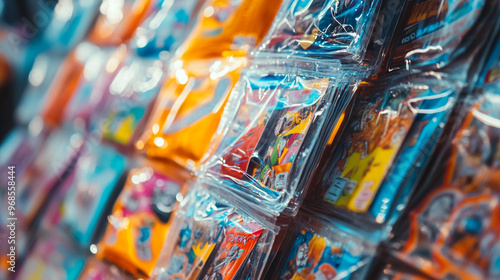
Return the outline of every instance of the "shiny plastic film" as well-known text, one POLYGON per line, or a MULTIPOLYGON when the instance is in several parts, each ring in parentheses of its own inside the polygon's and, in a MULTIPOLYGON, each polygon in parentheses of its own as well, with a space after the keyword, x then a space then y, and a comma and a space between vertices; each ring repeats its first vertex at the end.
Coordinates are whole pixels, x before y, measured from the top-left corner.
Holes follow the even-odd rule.
POLYGON ((358 219, 358 224, 384 224, 392 215, 397 207, 419 180, 441 133, 461 89, 460 83, 446 75, 433 72, 421 75, 384 80, 380 79, 372 83, 366 82, 359 87, 345 123, 345 128, 334 149, 323 156, 327 161, 312 179, 305 204, 321 212, 331 214, 336 213, 350 220, 354 218, 358 219))
POLYGON ((170 233, 166 243, 152 279, 259 279, 273 242, 275 234, 275 228, 271 222, 255 215, 253 211, 242 204, 230 206, 225 200, 221 200, 218 196, 199 185, 193 189, 181 203, 180 209, 176 212, 170 233))
POLYGON ((150 277, 158 259, 179 202, 187 192, 186 181, 189 177, 182 169, 172 165, 162 165, 151 162, 145 162, 140 166, 133 169, 129 172, 125 185, 115 203, 111 214, 108 218, 107 228, 105 233, 98 245, 97 255, 124 268, 136 277, 150 277))
POLYGON ((277 213, 286 209, 292 213, 296 212, 302 195, 302 186, 319 155, 317 150, 321 150, 329 136, 328 132, 337 121, 340 114, 339 108, 349 101, 356 83, 354 77, 343 76, 344 80, 338 76, 321 74, 298 69, 274 68, 269 65, 262 67, 257 63, 245 71, 231 94, 231 98, 212 144, 213 154, 201 168, 205 173, 202 177, 209 185, 238 193, 251 202, 260 203, 277 213))
POLYGON ((423 185, 428 191, 420 194, 418 202, 415 202, 409 214, 409 220, 400 222, 394 231, 395 236, 394 245, 396 249, 394 255, 434 278, 452 277, 456 279, 497 279, 500 275, 500 215, 500 197, 498 192, 499 180, 499 144, 498 139, 500 131, 499 118, 500 114, 499 89, 497 84, 476 89, 476 95, 470 98, 470 107, 461 125, 456 132, 448 146, 442 153, 444 171, 437 169, 423 185))
POLYGON ((365 55, 367 45, 370 38, 381 1, 373 0, 336 1, 332 0, 292 0, 286 2, 283 6, 270 31, 257 51, 258 55, 268 55, 285 56, 293 55, 326 59, 347 59, 358 63, 362 61, 365 55))
POLYGON ((307 212, 299 212, 287 234, 284 245, 277 255, 269 272, 263 279, 278 279, 282 280, 291 279, 366 279, 368 267, 375 252, 375 246, 360 234, 345 229, 342 225, 333 223, 321 216, 313 215, 307 212))

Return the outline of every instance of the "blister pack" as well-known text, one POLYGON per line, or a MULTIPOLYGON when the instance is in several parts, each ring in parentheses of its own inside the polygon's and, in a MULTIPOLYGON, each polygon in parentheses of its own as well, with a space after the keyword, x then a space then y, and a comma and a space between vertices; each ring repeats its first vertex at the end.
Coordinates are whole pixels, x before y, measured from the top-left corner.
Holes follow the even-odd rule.
POLYGON ((270 220, 262 220, 262 215, 259 219, 249 207, 242 208, 235 206, 231 206, 219 198, 215 193, 208 191, 203 187, 197 185, 182 202, 180 207, 175 216, 168 238, 171 242, 166 242, 158 265, 155 269, 154 279, 259 279, 270 250, 276 230, 270 220))
POLYGON ((345 129, 336 146, 329 154, 324 154, 322 158, 330 158, 317 171, 310 184, 305 203, 313 209, 326 214, 339 214, 352 221, 355 216, 359 224, 375 223, 382 224, 389 218, 401 195, 407 195, 421 176, 460 90, 460 83, 446 74, 435 72, 407 77, 381 79, 371 82, 366 82, 360 86, 345 125, 345 129))
POLYGON ((87 247, 96 237, 98 233, 98 229, 102 226, 102 220, 109 211, 110 206, 112 205, 121 186, 119 184, 121 177, 127 166, 127 159, 110 147, 103 146, 92 140, 83 139, 82 150, 71 172, 62 183, 62 191, 58 192, 54 201, 50 206, 42 222, 42 229, 48 232, 53 232, 57 230, 65 233, 68 237, 72 238, 82 247, 87 247))
POLYGON ((138 278, 150 276, 157 261, 170 227, 173 216, 180 200, 186 195, 187 190, 185 186, 189 176, 178 166, 146 162, 140 166, 130 171, 124 187, 119 196, 108 219, 106 232, 98 245, 97 255, 124 268, 138 278))
POLYGON ((359 63, 364 57, 381 1, 373 0, 336 1, 332 0, 291 0, 284 4, 269 33, 258 50, 259 55, 265 55, 270 54, 278 56, 283 56, 295 55, 309 57, 315 57, 323 59, 345 59, 359 63))
POLYGON ((343 226, 328 220, 321 216, 315 215, 309 212, 303 211, 298 214, 294 220, 283 245, 275 260, 269 273, 264 279, 364 279, 369 263, 375 252, 375 246, 366 239, 360 234, 348 230, 343 226))
MULTIPOLYGON (((296 212, 302 192, 301 185, 306 181, 312 167, 328 137, 328 132, 336 122, 342 107, 349 101, 352 94, 350 86, 356 86, 354 78, 347 75, 341 76, 279 66, 263 65, 256 62, 253 66, 246 70, 231 94, 231 101, 228 105, 212 146, 217 148, 210 159, 202 166, 204 180, 211 186, 232 189, 252 202, 262 203, 277 213, 290 206, 288 210, 292 213, 296 212)), ((333 72, 336 65, 331 65, 333 72)))
POLYGON ((411 264, 434 278, 449 277, 455 279, 495 279, 500 277, 500 196, 498 191, 499 181, 499 126, 500 109, 498 84, 476 89, 476 95, 469 97, 470 105, 469 110, 461 126, 456 132, 449 146, 441 152, 442 163, 445 167, 444 172, 439 169, 423 182, 423 191, 415 199, 412 208, 409 212, 409 219, 402 221, 395 226, 393 245, 397 250, 394 254, 399 258, 411 264))

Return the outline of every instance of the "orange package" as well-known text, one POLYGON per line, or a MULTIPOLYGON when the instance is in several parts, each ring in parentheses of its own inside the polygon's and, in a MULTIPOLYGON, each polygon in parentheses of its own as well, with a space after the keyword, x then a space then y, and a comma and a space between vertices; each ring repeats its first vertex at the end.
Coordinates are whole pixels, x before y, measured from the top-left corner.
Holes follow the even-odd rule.
POLYGON ((172 164, 165 165, 149 162, 142 167, 131 170, 124 187, 118 198, 108 219, 108 225, 104 236, 98 246, 98 256, 124 268, 135 276, 141 278, 150 276, 155 266, 167 235, 174 212, 187 189, 185 185, 189 177, 181 168, 172 164))
POLYGON ((222 56, 226 52, 231 52, 236 56, 243 56, 249 52, 253 47, 257 46, 266 34, 272 23, 281 5, 282 0, 242 0, 238 1, 230 0, 208 0, 201 17, 196 24, 190 37, 181 48, 182 52, 181 59, 198 59, 218 57, 222 56))
POLYGON ((179 66, 172 70, 170 75, 161 91, 143 135, 136 145, 139 150, 144 150, 149 158, 162 158, 172 160, 183 166, 194 167, 205 155, 209 147, 212 138, 220 122, 224 107, 227 102, 229 94, 239 78, 242 68, 247 61, 243 58, 230 58, 199 60, 186 62, 178 61, 172 64, 179 66))
POLYGON ((152 0, 126 0, 122 1, 110 0, 103 0, 99 10, 100 10, 100 14, 97 19, 96 23, 89 36, 89 41, 97 45, 103 46, 108 45, 116 46, 129 40, 133 35, 137 28, 146 17, 151 5, 152 0))

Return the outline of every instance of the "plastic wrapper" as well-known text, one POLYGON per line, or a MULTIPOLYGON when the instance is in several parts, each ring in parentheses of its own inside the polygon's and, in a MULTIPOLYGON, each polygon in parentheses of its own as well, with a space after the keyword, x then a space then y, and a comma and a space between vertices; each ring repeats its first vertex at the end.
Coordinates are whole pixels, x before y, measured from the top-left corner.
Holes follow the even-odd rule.
MULTIPOLYGON (((311 71, 268 65, 261 66, 257 63, 246 70, 231 94, 231 103, 227 104, 224 120, 219 127, 212 146, 218 147, 212 157, 202 166, 206 173, 204 179, 209 185, 233 190, 253 202, 264 204, 277 213, 285 209, 293 213, 297 211, 304 185, 329 137, 328 133, 336 122, 342 109, 352 96, 352 87, 358 82, 347 74, 343 75, 327 74, 311 71)), ((336 65, 332 65, 329 73, 334 73, 336 65)))
MULTIPOLYGON (((106 101, 101 113, 96 112, 96 122, 105 139, 124 149, 131 149, 141 133, 154 101, 157 96, 166 77, 168 62, 172 54, 187 36, 189 32, 192 13, 197 7, 197 1, 165 1, 161 9, 151 15, 139 28, 131 43, 127 56, 122 64, 113 76, 107 87, 103 89, 106 101)), ((99 88, 95 93, 102 93, 99 88)))
POLYGON ((82 247, 86 247, 96 240, 99 234, 99 230, 103 225, 102 223, 115 199, 119 190, 121 177, 127 166, 127 159, 112 148, 100 145, 91 138, 84 143, 83 149, 71 172, 62 182, 61 191, 57 193, 47 212, 42 221, 42 230, 49 232, 61 231, 82 247))
POLYGON ((367 269, 371 259, 375 252, 375 246, 364 238, 361 234, 354 233, 344 229, 342 225, 338 225, 319 216, 306 212, 299 212, 295 219, 281 248, 277 255, 270 271, 263 279, 365 279, 367 269))
POLYGON ((130 171, 124 187, 113 208, 112 214, 108 218, 108 226, 104 236, 98 245, 98 255, 122 267, 139 278, 150 276, 156 264, 170 227, 178 203, 186 193, 185 183, 189 177, 183 170, 176 166, 155 164, 148 162, 130 171))
POLYGON ((386 60, 386 70, 391 71, 402 69, 416 68, 433 65, 439 67, 447 65, 465 51, 467 46, 471 44, 479 44, 480 40, 474 40, 475 34, 470 33, 475 27, 484 18, 482 14, 484 9, 488 7, 488 0, 474 1, 463 1, 455 0, 451 1, 433 0, 413 0, 407 2, 405 10, 396 30, 390 52, 386 60))
POLYGON ((100 13, 94 26, 88 37, 89 41, 100 46, 115 46, 127 42, 133 35, 136 29, 147 16, 150 13, 154 3, 159 0, 125 0, 121 1, 109 0, 103 0, 99 9, 100 13))
POLYGON ((212 193, 198 186, 191 191, 181 205, 175 216, 170 233, 155 271, 153 279, 259 279, 273 241, 275 229, 270 220, 264 220, 264 216, 259 216, 250 208, 240 205, 229 205, 212 193))
POLYGON ((313 177, 305 203, 312 208, 329 215, 339 214, 350 221, 354 219, 361 225, 385 223, 393 214, 397 215, 399 210, 395 210, 421 176, 445 124, 461 88, 460 83, 447 75, 433 72, 425 74, 384 80, 380 79, 360 86, 345 125, 345 129, 336 146, 330 153, 322 155, 327 159, 313 177))
POLYGON ((500 115, 499 90, 498 85, 477 89, 475 97, 470 98, 470 108, 460 127, 455 133, 449 146, 441 151, 438 161, 443 167, 435 170, 422 184, 422 192, 417 194, 412 202, 413 207, 409 211, 409 218, 400 221, 395 228, 393 244, 396 256, 434 278, 467 279, 498 279, 500 275, 500 222, 499 167, 499 119, 500 115))
POLYGON ((391 265, 387 265, 379 275, 377 275, 376 279, 381 280, 428 280, 430 277, 426 275, 422 274, 417 271, 408 270, 399 268, 396 268, 391 265))
POLYGON ((119 268, 104 261, 94 258, 88 259, 82 272, 78 278, 78 280, 104 280, 102 279, 111 280, 131 280, 135 278, 130 277, 122 271, 119 268))
POLYGON ((202 13, 203 16, 196 22, 192 34, 180 50, 181 58, 186 60, 211 58, 220 57, 229 53, 235 56, 244 56, 261 42, 268 31, 281 5, 282 0, 267 1, 265 0, 240 0, 236 1, 228 0, 206 0, 202 13))
POLYGON ((291 0, 285 4, 259 50, 260 55, 265 55, 269 53, 276 55, 294 55, 327 59, 333 59, 346 58, 352 61, 361 61, 364 57, 367 45, 370 38, 381 1, 375 0, 334 1, 330 0, 291 0))
POLYGON ((20 271, 16 272, 15 279, 52 279, 57 280, 76 279, 83 269, 85 262, 85 258, 81 251, 71 246, 69 242, 60 236, 44 236, 37 241, 34 247, 26 259, 20 271))
POLYGON ((236 83, 246 60, 238 58, 225 58, 209 60, 179 61, 172 62, 168 77, 157 99, 151 115, 144 132, 136 146, 139 150, 144 150, 148 157, 173 160, 182 165, 190 167, 194 167, 206 154, 213 136, 220 121, 224 107, 227 102, 230 92, 236 83))

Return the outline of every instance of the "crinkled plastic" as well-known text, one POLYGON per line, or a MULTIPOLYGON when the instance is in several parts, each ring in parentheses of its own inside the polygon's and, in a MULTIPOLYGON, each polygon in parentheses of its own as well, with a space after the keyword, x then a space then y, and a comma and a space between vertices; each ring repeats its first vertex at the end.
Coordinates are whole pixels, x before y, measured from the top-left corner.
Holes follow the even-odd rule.
POLYGON ((409 219, 400 222, 395 229, 394 245, 400 248, 393 254, 438 280, 447 276, 454 279, 498 279, 500 275, 500 196, 498 187, 500 183, 500 163, 499 154, 500 116, 499 87, 494 86, 481 88, 476 91, 477 96, 468 100, 472 100, 470 109, 460 127, 454 135, 450 145, 441 151, 441 164, 446 167, 444 173, 441 168, 431 174, 422 184, 423 193, 417 196, 418 200, 413 202, 415 206, 409 212, 409 219))
POLYGON ((268 31, 281 5, 282 0, 275 0, 271 1, 263 0, 206 0, 204 7, 202 9, 202 15, 195 25, 192 34, 186 42, 181 48, 180 53, 182 59, 203 59, 219 57, 226 53, 230 53, 235 56, 243 56, 247 54, 260 43, 268 31))
POLYGON ((276 257, 269 274, 263 279, 367 279, 366 271, 371 260, 375 252, 375 246, 367 240, 360 234, 344 230, 341 226, 309 212, 299 212, 288 232, 280 251, 276 257))
POLYGON ((16 271, 17 279, 76 279, 84 267, 85 261, 83 253, 77 249, 71 246, 69 242, 60 236, 44 236, 38 240, 30 253, 24 261, 20 271, 16 271))
POLYGON ((203 178, 210 185, 235 191, 252 202, 268 206, 272 211, 280 212, 286 209, 292 213, 297 211, 304 184, 308 179, 318 157, 325 145, 332 127, 339 117, 341 111, 352 95, 352 89, 348 86, 355 86, 357 82, 348 75, 329 74, 335 72, 335 64, 328 70, 328 74, 317 72, 282 66, 261 66, 257 63, 245 71, 231 94, 231 102, 227 105, 224 120, 219 127, 212 146, 218 147, 211 158, 204 164, 203 169, 206 173, 203 178))
POLYGON ((88 259, 87 260, 84 268, 82 272, 78 278, 78 280, 104 280, 102 279, 111 280, 130 280, 134 279, 116 267, 106 262, 93 257, 88 259))
POLYGON ((88 37, 89 41, 100 46, 117 46, 128 41, 133 35, 136 29, 147 16, 153 6, 153 3, 159 0, 125 0, 121 1, 111 0, 103 0, 99 9, 100 13, 94 26, 88 37))
POLYGON ((152 279, 259 279, 273 241, 275 233, 275 228, 269 221, 263 220, 248 207, 242 208, 242 204, 228 204, 213 193, 201 187, 195 187, 182 202, 180 207, 176 214, 168 237, 159 262, 152 279))
POLYGON ((98 255, 118 265, 139 278, 150 276, 157 261, 169 230, 174 214, 179 202, 187 192, 186 181, 189 177, 182 169, 176 166, 147 162, 138 167, 131 170, 125 183, 125 187, 120 194, 107 221, 107 229, 105 234, 98 246, 98 255))
POLYGON ((171 63, 167 79, 161 90, 143 134, 135 146, 140 150, 144 150, 148 157, 166 159, 175 161, 184 166, 194 167, 206 154, 213 136, 221 119, 222 113, 230 92, 239 78, 241 70, 247 60, 240 58, 227 57, 218 59, 186 61, 178 60, 171 63))
POLYGON ((328 159, 316 174, 310 184, 308 195, 305 202, 308 206, 326 214, 339 214, 349 220, 362 225, 377 223, 382 224, 386 222, 400 201, 399 197, 407 195, 421 176, 449 115, 461 88, 460 83, 447 75, 433 72, 409 77, 382 79, 362 85, 357 94, 343 133, 335 149, 322 157, 328 159))
MULTIPOLYGON (((413 0, 407 2, 405 10, 396 30, 391 49, 386 61, 386 70, 391 71, 402 69, 418 68, 425 66, 434 65, 438 67, 442 67, 449 64, 456 57, 465 51, 465 46, 469 41, 479 45, 479 40, 473 41, 469 40, 471 36, 470 32, 477 23, 482 20, 481 15, 484 8, 488 7, 487 0, 469 1, 471 0, 454 0, 450 1, 436 0, 413 0)), ((475 32, 481 32, 479 29, 475 32)))
POLYGON ((43 229, 49 232, 53 232, 55 228, 64 233, 69 237, 74 239, 81 247, 87 247, 95 240, 99 233, 98 229, 102 226, 102 220, 105 216, 109 208, 113 203, 119 189, 120 178, 125 171, 127 164, 127 158, 119 154, 113 148, 98 144, 92 138, 84 143, 83 149, 71 172, 73 173, 63 181, 61 189, 44 218, 43 223, 43 229))
POLYGON ((270 53, 278 55, 294 55, 327 59, 347 58, 351 60, 360 62, 364 57, 367 45, 370 38, 381 1, 377 0, 290 0, 284 5, 272 28, 258 50, 259 55, 265 55, 270 53))

